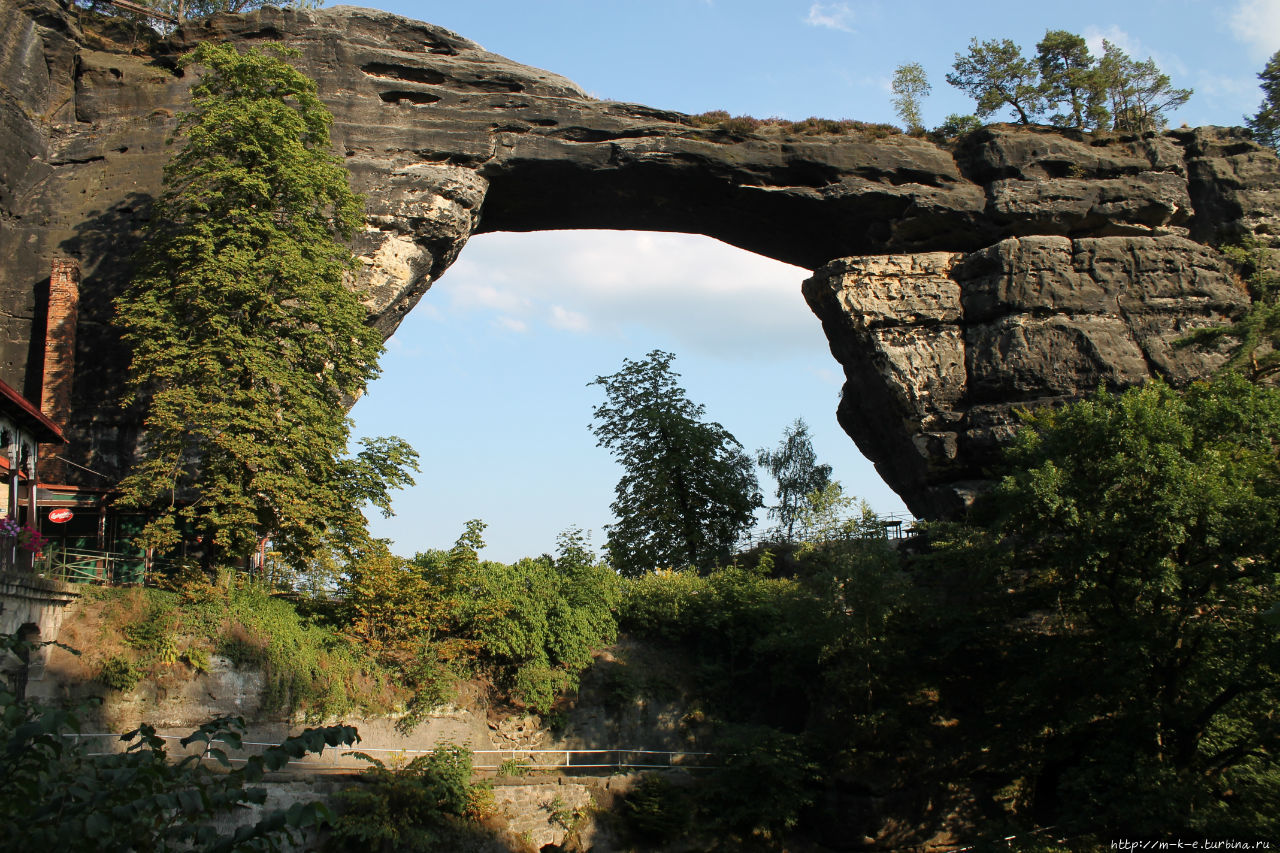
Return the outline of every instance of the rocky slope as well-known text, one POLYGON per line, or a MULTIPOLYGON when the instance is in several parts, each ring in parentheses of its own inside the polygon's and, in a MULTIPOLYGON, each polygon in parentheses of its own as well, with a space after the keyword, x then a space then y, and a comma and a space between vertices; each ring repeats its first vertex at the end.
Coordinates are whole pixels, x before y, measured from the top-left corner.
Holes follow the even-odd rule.
POLYGON ((199 39, 218 38, 249 45, 273 39, 294 46, 335 117, 333 137, 369 207, 369 223, 356 248, 364 263, 358 282, 375 325, 388 336, 476 232, 600 227, 695 232, 820 272, 804 290, 847 374, 840 421, 917 513, 945 514, 964 502, 1009 427, 1011 407, 1070 398, 1104 383, 1115 388, 1156 375, 1179 381, 1213 368, 1217 358, 1168 348, 1184 330, 1235 315, 1245 303, 1228 270, 1205 243, 1280 233, 1280 163, 1235 130, 1203 128, 1141 138, 1094 138, 1044 129, 988 128, 947 149, 922 140, 870 131, 831 135, 737 134, 696 125, 681 114, 591 98, 565 78, 506 60, 447 30, 380 12, 343 6, 308 12, 268 9, 242 16, 221 16, 182 28, 148 55, 135 55, 87 34, 76 14, 52 0, 0 0, 0 218, 0 377, 30 394, 38 385, 43 355, 41 294, 53 256, 73 256, 83 270, 74 413, 69 428, 79 460, 109 474, 126 465, 136 438, 137 420, 115 406, 122 359, 110 328, 110 300, 126 277, 192 77, 176 68, 176 57, 199 39))

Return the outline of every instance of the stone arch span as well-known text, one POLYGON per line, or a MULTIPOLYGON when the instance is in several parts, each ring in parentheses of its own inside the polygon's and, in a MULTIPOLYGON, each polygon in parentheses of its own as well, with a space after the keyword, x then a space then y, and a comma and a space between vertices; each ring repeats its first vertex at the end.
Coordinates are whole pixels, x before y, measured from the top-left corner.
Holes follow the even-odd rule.
POLYGON ((160 180, 166 145, 191 83, 173 61, 197 40, 215 37, 242 44, 279 40, 295 48, 335 117, 333 137, 368 205, 369 226, 356 247, 364 262, 358 281, 374 324, 388 336, 476 232, 594 227, 693 232, 816 271, 804 290, 847 377, 840 422, 915 513, 937 516, 955 512, 973 492, 1013 425, 1012 409, 1070 398, 1104 383, 1118 388, 1157 375, 1182 382, 1213 367, 1216 358, 1170 348, 1188 328, 1223 321, 1244 307, 1229 271, 1207 244, 1223 238, 1280 235, 1280 165, 1236 129, 1185 129, 1138 138, 1095 138, 1044 128, 990 127, 946 146, 870 128, 840 134, 787 135, 776 128, 738 134, 645 106, 595 100, 562 76, 508 61, 447 30, 378 11, 344 7, 311 11, 264 9, 242 16, 221 15, 181 28, 149 58, 87 47, 71 12, 52 0, 0 0, 15 35, 0 44, 0 68, 20 81, 15 108, 0 112, 0 197, 6 217, 0 250, 14 261, 0 272, 0 293, 6 302, 5 378, 20 385, 31 364, 35 291, 54 253, 72 254, 83 268, 79 365, 70 435, 98 471, 123 464, 136 426, 114 405, 119 379, 107 357, 110 295, 129 274, 129 258, 160 180))

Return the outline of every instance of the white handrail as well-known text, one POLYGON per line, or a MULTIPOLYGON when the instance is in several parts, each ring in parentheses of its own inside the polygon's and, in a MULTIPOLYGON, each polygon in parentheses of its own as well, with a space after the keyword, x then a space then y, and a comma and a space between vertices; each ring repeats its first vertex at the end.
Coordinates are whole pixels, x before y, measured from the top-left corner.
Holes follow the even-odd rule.
MULTIPOLYGON (((512 761, 543 755, 564 756, 564 761, 521 764, 525 769, 567 769, 616 768, 649 769, 673 767, 696 768, 706 766, 701 764, 686 764, 676 758, 699 758, 715 755, 711 752, 655 750, 636 748, 567 749, 528 749, 516 748, 466 750, 473 756, 498 756, 512 761), (660 764, 623 761, 619 760, 590 763, 574 763, 573 756, 596 756, 610 754, 618 756, 666 756, 666 763, 660 764)), ((367 748, 354 747, 347 749, 333 747, 333 757, 327 762, 336 768, 339 758, 351 757, 346 766, 360 766, 359 759, 353 753, 381 753, 405 756, 430 755, 435 749, 367 748)), ((83 738, 120 738, 119 733, 64 733, 63 737, 79 740, 83 738)), ((288 764, 314 766, 321 763, 320 753, 314 757, 291 760, 288 764)), ((489 763, 472 762, 473 769, 499 769, 503 762, 489 763)), ((280 744, 265 742, 241 741, 241 747, 272 747, 280 744)), ((181 735, 155 735, 163 740, 183 740, 181 735)), ((245 762, 245 758, 229 758, 230 762, 245 762)), ((97 756, 115 754, 103 752, 88 754, 97 756)), ((219 743, 227 743, 219 739, 214 739, 219 743)))

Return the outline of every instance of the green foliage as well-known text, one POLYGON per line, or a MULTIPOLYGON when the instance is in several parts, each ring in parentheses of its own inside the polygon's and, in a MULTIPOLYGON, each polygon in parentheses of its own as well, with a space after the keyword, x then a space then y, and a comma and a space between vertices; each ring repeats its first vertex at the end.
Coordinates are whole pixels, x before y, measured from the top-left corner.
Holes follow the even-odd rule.
POLYGON ((891 91, 895 111, 906 127, 909 133, 920 134, 924 132, 924 127, 920 112, 920 102, 931 93, 931 88, 923 67, 918 63, 911 63, 898 66, 895 70, 891 86, 891 91))
POLYGON ((360 200, 351 192, 343 163, 329 151, 330 115, 316 95, 316 85, 284 62, 283 47, 241 54, 231 45, 205 41, 182 61, 208 68, 193 91, 193 109, 180 123, 186 144, 166 167, 163 193, 156 203, 136 277, 116 303, 118 327, 132 351, 130 396, 145 406, 145 434, 140 460, 121 484, 122 505, 143 508, 153 515, 140 540, 149 547, 172 548, 186 528, 202 540, 206 567, 250 553, 265 536, 292 562, 301 566, 329 532, 340 531, 339 541, 359 542, 364 530, 360 499, 385 507, 385 491, 411 481, 404 469, 414 467, 412 451, 397 439, 375 440, 353 459, 343 459, 350 425, 340 401, 358 396, 375 373, 381 342, 357 296, 343 284, 354 260, 339 239, 351 236, 363 221, 360 200))
POLYGON ((266 679, 265 708, 300 713, 316 718, 340 715, 358 709, 369 711, 384 710, 386 674, 365 650, 330 627, 304 619, 290 600, 274 596, 269 589, 250 581, 204 588, 195 598, 161 590, 107 589, 96 593, 95 600, 102 602, 101 637, 94 647, 120 639, 125 647, 101 663, 98 679, 111 689, 132 690, 142 678, 157 677, 159 667, 185 661, 193 670, 208 671, 211 651, 227 656, 235 666, 261 668, 266 679))
POLYGON ((1241 372, 1254 382, 1263 381, 1280 371, 1280 255, 1258 243, 1250 241, 1238 246, 1225 246, 1222 251, 1233 264, 1246 283, 1252 302, 1247 312, 1230 325, 1199 329, 1176 343, 1177 346, 1202 345, 1215 345, 1225 340, 1234 342, 1231 356, 1223 369, 1241 372))
MULTIPOLYGON (((619 613, 619 626, 627 634, 650 642, 670 644, 696 659, 699 676, 699 697, 718 711, 732 717, 786 726, 799 726, 808 713, 811 691, 820 680, 822 649, 835 626, 820 595, 793 578, 770 578, 756 572, 729 566, 704 576, 691 572, 660 571, 626 581, 619 613)), ((616 686, 621 692, 635 687, 625 682, 616 686)))
POLYGON ((516 778, 526 776, 530 771, 528 759, 507 758, 501 762, 497 771, 497 776, 501 778, 516 778))
POLYGON ((559 537, 558 557, 524 558, 510 565, 479 560, 476 551, 483 546, 480 522, 473 522, 450 554, 447 571, 450 582, 443 592, 452 603, 453 638, 464 640, 477 662, 487 667, 515 700, 542 713, 549 711, 557 695, 577 688, 579 673, 590 665, 592 651, 615 641, 616 625, 612 611, 618 599, 618 577, 591 554, 581 530, 569 530, 559 537))
POLYGON ((279 851, 284 839, 299 840, 301 831, 329 820, 329 810, 321 803, 298 803, 288 809, 266 813, 258 822, 230 831, 221 830, 217 822, 247 804, 263 804, 267 792, 254 784, 268 771, 281 770, 289 760, 359 740, 355 729, 343 726, 312 729, 233 768, 219 742, 238 749, 244 728, 242 719, 223 719, 204 725, 181 743, 203 745, 202 753, 173 761, 153 728, 146 725, 121 737, 128 745, 126 751, 109 755, 90 755, 90 745, 62 735, 81 731, 76 714, 19 701, 11 694, 0 689, 0 818, 7 829, 0 837, 0 850, 4 853, 42 849, 113 851, 279 851), (201 758, 221 763, 223 769, 215 773, 201 758))
POLYGON ((1045 108, 1044 94, 1040 85, 1038 69, 1034 63, 1023 56, 1020 47, 1009 39, 984 41, 973 38, 967 54, 956 54, 953 72, 946 75, 947 82, 972 96, 977 102, 976 113, 979 118, 986 118, 1007 107, 1013 110, 1022 124, 1030 124, 1033 116, 1040 114, 1045 108))
POLYGON ((675 355, 655 349, 642 361, 625 360, 619 373, 598 377, 590 384, 603 386, 608 401, 594 409, 594 432, 600 446, 610 449, 625 468, 611 508, 618 521, 609 527, 608 546, 613 567, 624 575, 635 576, 663 567, 693 566, 706 571, 718 563, 726 562, 738 537, 754 523, 753 511, 761 503, 753 467, 738 441, 718 423, 702 421, 706 407, 692 403, 676 381, 679 375, 670 369, 675 355))
POLYGON ((1258 823, 1256 807, 1280 787, 1280 770, 1274 759, 1280 740, 1273 713, 1280 696, 1280 663, 1276 634, 1263 615, 1280 600, 1275 559, 1280 547, 1280 478, 1276 467, 1280 435, 1280 394, 1230 375, 1179 394, 1157 382, 1113 397, 1100 394, 1085 402, 1031 416, 1011 455, 1017 469, 1002 481, 996 495, 996 526, 1009 550, 1003 583, 1018 588, 1019 611, 1035 615, 1036 631, 1014 633, 1023 663, 1007 663, 1017 692, 1034 700, 1022 705, 1019 729, 1028 739, 1018 750, 1041 805, 1063 818, 1130 832, 1185 831, 1266 834, 1277 831, 1273 816, 1258 823))
POLYGON ((338 813, 328 849, 334 851, 439 851, 463 849, 467 840, 476 840, 483 835, 474 824, 477 803, 483 801, 484 786, 470 784, 471 766, 470 752, 455 746, 440 746, 430 753, 416 757, 403 769, 389 770, 380 761, 364 756, 372 765, 362 775, 360 784, 346 789, 338 795, 338 813))
POLYGON ((820 768, 809 755, 803 738, 761 726, 739 726, 726 726, 716 737, 715 744, 718 753, 724 756, 723 765, 712 772, 699 796, 700 803, 705 812, 715 816, 716 823, 742 835, 775 839, 797 825, 804 810, 813 804, 819 792, 820 768))
POLYGON ((980 128, 983 123, 974 115, 949 114, 943 123, 929 133, 930 139, 940 143, 955 139, 980 128))
POLYGON ((1074 128, 1105 128, 1110 117, 1103 96, 1095 61, 1082 37, 1064 30, 1049 30, 1037 45, 1037 62, 1042 88, 1048 108, 1065 106, 1067 111, 1054 114, 1049 121, 1056 126, 1074 128))
POLYGON ((292 602, 272 596, 263 586, 250 583, 236 586, 227 597, 225 613, 229 631, 222 636, 242 642, 249 663, 262 667, 266 678, 265 709, 302 710, 310 717, 320 719, 346 714, 377 702, 381 679, 386 677, 369 658, 366 651, 329 628, 302 620, 292 602))
POLYGON ((1009 39, 985 41, 972 40, 967 54, 956 54, 955 70, 945 79, 977 100, 976 116, 986 118, 1005 108, 1011 109, 1022 125, 1061 107, 1066 109, 1049 117, 1055 126, 1085 129, 1111 129, 1122 132, 1143 133, 1161 129, 1167 124, 1165 113, 1185 104, 1194 91, 1174 88, 1168 75, 1161 72, 1152 59, 1136 62, 1113 43, 1104 40, 1104 56, 1092 57, 1083 38, 1067 31, 1049 30, 1038 44, 1035 60, 1024 57, 1019 47, 1009 39))
POLYGON ((807 426, 802 419, 798 419, 784 431, 783 439, 774 451, 763 448, 757 451, 757 463, 768 470, 777 483, 776 494, 778 505, 769 508, 769 515, 778 520, 778 527, 769 533, 779 542, 796 542, 796 525, 807 497, 814 491, 823 489, 830 482, 831 466, 818 464, 807 426))
POLYGON ((1258 142, 1280 152, 1280 51, 1276 51, 1258 75, 1264 96, 1258 111, 1254 116, 1246 118, 1246 125, 1258 142))
POLYGON ((642 777, 626 796, 621 808, 623 820, 630 834, 639 841, 654 844, 661 844, 686 837, 693 830, 695 815, 694 800, 686 786, 677 787, 666 777, 656 774, 649 774, 642 777))
MULTIPOLYGON (((238 13, 247 12, 268 5, 290 8, 310 9, 322 6, 322 0, 281 0, 277 2, 268 3, 264 0, 138 0, 137 5, 151 9, 158 13, 175 17, 182 21, 204 18, 219 12, 238 13)), ((99 5, 91 0, 76 0, 76 3, 97 10, 99 5)))
POLYGON ((400 675, 400 682, 414 692, 401 727, 412 728, 434 707, 450 699, 454 680, 475 669, 484 670, 510 698, 542 713, 548 712, 558 695, 576 689, 580 672, 591 664, 591 652, 614 641, 617 632, 613 611, 619 596, 617 576, 593 556, 584 533, 576 529, 561 533, 557 557, 524 558, 510 565, 480 560, 485 524, 477 519, 469 521, 452 550, 420 552, 411 562, 394 556, 379 542, 349 566, 344 585, 344 620, 350 632, 400 675))
POLYGON ((97 680, 110 689, 125 692, 132 691, 142 679, 142 673, 131 659, 118 655, 107 658, 102 664, 98 670, 97 680))
POLYGON ((1099 89, 1105 94, 1113 121, 1113 129, 1121 132, 1142 133, 1163 129, 1167 124, 1165 112, 1180 107, 1190 99, 1194 90, 1174 88, 1168 75, 1159 70, 1152 59, 1139 62, 1132 59, 1117 46, 1104 39, 1104 56, 1099 60, 1096 73, 1099 89))

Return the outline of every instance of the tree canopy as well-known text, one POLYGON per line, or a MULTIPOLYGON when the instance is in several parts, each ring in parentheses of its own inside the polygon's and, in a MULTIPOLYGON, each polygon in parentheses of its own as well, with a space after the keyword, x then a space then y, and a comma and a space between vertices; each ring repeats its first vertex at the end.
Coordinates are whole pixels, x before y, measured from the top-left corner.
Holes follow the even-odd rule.
POLYGON ((1280 152, 1280 51, 1277 51, 1258 75, 1264 95, 1263 101, 1255 115, 1246 119, 1246 125, 1261 144, 1267 145, 1280 152))
POLYGON ((351 192, 345 167, 329 150, 330 115, 316 95, 316 85, 281 58, 288 52, 277 47, 240 53, 230 45, 204 42, 182 62, 208 69, 193 90, 193 109, 180 121, 185 143, 165 169, 163 192, 155 205, 136 276, 116 303, 118 328, 131 353, 129 402, 140 402, 146 417, 139 461, 121 484, 122 503, 152 514, 142 536, 145 545, 167 549, 185 536, 199 537, 207 564, 248 554, 266 536, 293 562, 302 564, 327 535, 347 541, 364 533, 360 504, 367 500, 387 511, 389 489, 412 482, 406 469, 416 469, 416 453, 398 438, 372 440, 354 457, 345 456, 350 426, 344 410, 376 374, 381 338, 366 322, 367 311, 345 282, 354 262, 344 242, 363 222, 361 201, 351 192))
POLYGON ((753 510, 761 504, 754 467, 737 440, 720 423, 702 421, 706 407, 691 402, 671 366, 674 354, 654 349, 641 361, 624 359, 623 368, 615 374, 597 377, 590 385, 601 385, 608 400, 595 408, 593 430, 600 446, 610 449, 624 467, 611 508, 618 522, 608 528, 608 548, 613 567, 624 575, 637 576, 661 567, 693 566, 705 571, 728 558, 736 541, 753 523, 753 510))
POLYGON ((777 483, 775 494, 779 503, 769 509, 769 515, 779 522, 774 534, 783 542, 796 542, 796 528, 811 493, 822 490, 829 484, 832 471, 832 466, 818 463, 807 425, 802 419, 797 419, 784 432, 782 439, 773 451, 761 447, 757 452, 757 463, 768 471, 777 483))
POLYGON ((1063 30, 1049 30, 1038 44, 1035 59, 1024 56, 1020 47, 1009 39, 982 41, 973 38, 966 54, 957 53, 953 72, 945 76, 948 82, 975 98, 977 117, 985 118, 1009 108, 1021 124, 1027 124, 1056 110, 1048 119, 1055 126, 1085 129, 1103 129, 1139 133, 1162 129, 1167 123, 1166 113, 1184 104, 1194 91, 1174 87, 1168 75, 1161 72, 1152 59, 1136 62, 1114 43, 1103 40, 1104 54, 1100 58, 1092 56, 1083 37, 1063 30))
POLYGON ((899 66, 895 71, 891 86, 895 111, 911 133, 919 133, 925 131, 920 111, 920 102, 932 92, 925 70, 919 63, 910 63, 899 66))
POLYGON ((1280 740, 1273 713, 1280 696, 1280 669, 1274 620, 1280 598, 1276 572, 1280 541, 1280 480, 1276 466, 1280 435, 1280 394, 1229 374, 1179 393, 1158 382, 1114 396, 1102 394, 1060 410, 1043 410, 1032 416, 1009 456, 1015 468, 997 488, 995 529, 1005 541, 1006 581, 1037 628, 1024 634, 1026 649, 1040 648, 1011 695, 1034 697, 1021 705, 1026 739, 1015 748, 1038 763, 1041 802, 1055 804, 1059 817, 1138 832, 1184 827, 1218 833, 1253 826, 1280 789, 1280 771, 1274 759, 1280 740))

